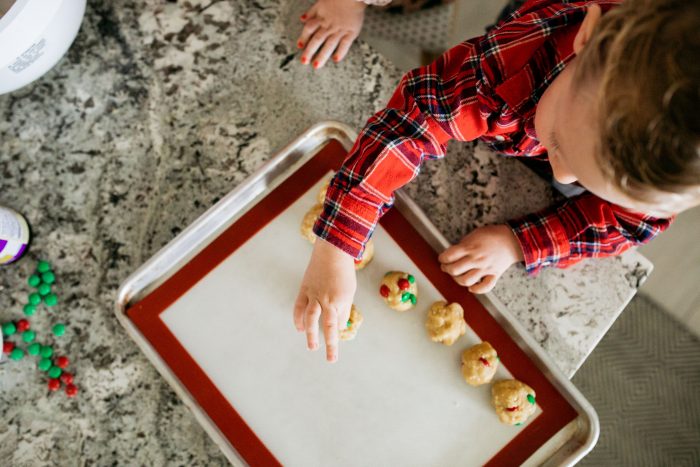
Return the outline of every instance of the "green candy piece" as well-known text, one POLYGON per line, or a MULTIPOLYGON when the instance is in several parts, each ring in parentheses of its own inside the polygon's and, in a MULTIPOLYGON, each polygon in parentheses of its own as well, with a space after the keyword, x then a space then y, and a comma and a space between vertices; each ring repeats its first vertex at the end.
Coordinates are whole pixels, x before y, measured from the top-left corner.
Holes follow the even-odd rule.
POLYGON ((57 298, 56 294, 50 293, 44 297, 44 301, 47 306, 51 307, 57 304, 57 298))
POLYGON ((42 357, 47 358, 51 357, 53 354, 53 350, 51 346, 42 346, 40 352, 40 353, 42 357))
POLYGON ((65 325, 61 323, 59 323, 55 325, 52 330, 53 330, 54 335, 59 336, 59 337, 65 334, 65 325))
POLYGON ((28 299, 30 304, 35 305, 37 305, 41 303, 41 298, 40 294, 36 293, 31 293, 28 299))
POLYGON ((417 297, 413 294, 410 295, 410 300, 413 305, 416 305, 417 301, 417 297))
POLYGON ((14 348, 9 354, 9 358, 16 361, 21 360, 24 356, 24 352, 22 349, 18 348, 14 348))
POLYGON ((22 338, 24 342, 29 343, 33 342, 35 340, 36 334, 33 330, 27 330, 22 333, 22 338))
POLYGON ((50 359, 48 358, 43 358, 38 362, 37 367, 42 371, 47 371, 52 367, 52 363, 50 359))
POLYGON ((24 306, 23 310, 25 315, 27 316, 31 316, 35 314, 36 310, 36 306, 31 304, 28 304, 24 306))
POLYGON ((29 355, 35 356, 39 355, 41 349, 41 345, 38 343, 32 343, 27 347, 27 351, 29 355))
POLYGON ((53 284, 55 281, 55 276, 53 272, 52 271, 48 271, 43 273, 42 272, 41 279, 45 284, 53 284))
POLYGON ((57 378, 61 376, 62 372, 61 368, 60 368, 56 366, 51 366, 48 371, 48 374, 50 378, 57 378))
POLYGON ((349 320, 348 319, 346 327, 349 327, 347 328, 351 327, 351 321, 349 320))
POLYGON ((49 294, 51 291, 51 287, 49 284, 43 283, 38 287, 38 292, 41 296, 45 296, 49 294))
POLYGON ((535 396, 531 394, 528 394, 527 397, 528 402, 534 405, 536 401, 535 396))
POLYGON ((498 361, 500 361, 500 357, 497 355, 496 357, 498 361))
POLYGON ((43 261, 39 261, 37 267, 37 271, 41 273, 47 272, 51 270, 51 266, 49 262, 45 261, 41 260, 43 261))
POLYGON ((415 282, 415 278, 414 276, 409 274, 407 278, 407 279, 411 284, 415 282))
POLYGON ((412 295, 408 292, 403 292, 401 297, 401 301, 404 302, 410 300, 410 295, 412 295))
POLYGON ((518 423, 516 423, 515 426, 521 426, 522 424, 522 422, 518 423))
POLYGON ((32 287, 37 287, 41 282, 41 278, 36 274, 32 274, 28 279, 28 284, 32 287))
POLYGON ((15 324, 11 322, 7 322, 2 325, 2 331, 5 336, 10 336, 16 333, 16 328, 15 324))

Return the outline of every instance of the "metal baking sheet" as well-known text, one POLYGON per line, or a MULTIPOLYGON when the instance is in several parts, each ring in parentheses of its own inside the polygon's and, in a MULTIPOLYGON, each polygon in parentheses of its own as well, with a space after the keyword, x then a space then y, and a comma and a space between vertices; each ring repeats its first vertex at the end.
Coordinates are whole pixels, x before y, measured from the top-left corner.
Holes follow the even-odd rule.
POLYGON ((435 252, 448 246, 444 238, 409 198, 397 192, 396 208, 385 217, 373 236, 378 252, 373 262, 358 274, 356 302, 366 319, 355 341, 342 344, 340 362, 330 366, 321 355, 306 351, 304 337, 293 330, 290 310, 311 248, 298 234, 300 218, 313 203, 318 187, 330 174, 329 167, 317 162, 330 143, 348 150, 355 138, 350 128, 333 122, 316 125, 270 160, 255 175, 215 205, 139 269, 121 287, 115 307, 118 319, 233 464, 344 465, 477 465, 482 464, 573 465, 593 447, 598 435, 598 421, 594 410, 493 296, 473 296, 436 270, 435 252), (462 350, 484 339, 493 342, 503 362, 497 378, 517 377, 534 387, 538 394, 538 413, 520 428, 500 425, 489 403, 489 385, 473 389, 461 380, 458 360, 462 350), (451 348, 427 340, 423 324, 430 302, 444 298, 462 303, 470 330, 451 348), (419 306, 401 315, 384 307, 376 292, 381 275, 392 268, 411 271, 419 282, 419 306), (230 247, 233 237, 241 237, 240 245, 230 247), (218 243, 233 251, 223 255, 218 243), (280 208, 274 198, 286 200, 280 208))

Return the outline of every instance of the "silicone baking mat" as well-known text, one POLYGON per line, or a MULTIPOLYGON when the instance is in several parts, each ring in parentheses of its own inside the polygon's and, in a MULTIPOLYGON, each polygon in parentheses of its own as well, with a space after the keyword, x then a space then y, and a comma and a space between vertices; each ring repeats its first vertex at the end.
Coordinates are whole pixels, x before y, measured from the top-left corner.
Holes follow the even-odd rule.
POLYGON ((346 152, 339 143, 332 141, 239 217, 235 222, 152 292, 128 308, 127 315, 241 458, 250 465, 515 465, 523 462, 578 415, 574 409, 501 326, 473 296, 440 270, 435 251, 396 208, 384 216, 374 235, 376 254, 374 260, 358 274, 358 289, 355 302, 365 319, 355 340, 341 343, 339 362, 328 365, 322 352, 307 352, 304 334, 294 331, 291 308, 312 248, 298 233, 302 216, 314 203, 318 188, 342 162, 346 152), (501 424, 490 405, 490 385, 472 388, 463 381, 460 371, 460 352, 482 340, 488 340, 497 350, 502 364, 496 379, 511 377, 527 382, 537 393, 538 413, 524 425, 518 428, 501 424), (431 302, 441 299, 462 304, 469 329, 451 348, 429 341, 423 324, 431 302), (390 269, 413 273, 418 283, 418 305, 403 314, 386 308, 378 293, 379 280, 390 269))

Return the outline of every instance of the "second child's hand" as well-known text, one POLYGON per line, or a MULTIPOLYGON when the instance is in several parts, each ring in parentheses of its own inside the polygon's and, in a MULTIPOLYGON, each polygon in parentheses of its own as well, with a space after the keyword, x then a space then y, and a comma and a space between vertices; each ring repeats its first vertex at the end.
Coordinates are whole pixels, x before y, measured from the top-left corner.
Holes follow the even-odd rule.
POLYGON ((357 0, 319 0, 299 18, 305 24, 301 34, 297 41, 297 47, 303 50, 300 61, 304 64, 311 64, 314 69, 322 68, 331 56, 334 62, 339 62, 344 58, 354 41, 360 33, 364 19, 365 3, 357 0))

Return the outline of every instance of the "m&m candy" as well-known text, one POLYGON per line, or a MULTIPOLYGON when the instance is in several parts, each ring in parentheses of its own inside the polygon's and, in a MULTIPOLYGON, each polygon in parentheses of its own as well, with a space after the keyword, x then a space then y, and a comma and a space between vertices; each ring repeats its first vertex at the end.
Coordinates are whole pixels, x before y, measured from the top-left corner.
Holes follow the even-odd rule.
POLYGON ((35 314, 36 310, 36 305, 28 304, 26 304, 23 309, 25 315, 27 316, 31 316, 35 314))
POLYGON ((55 365, 62 369, 65 369, 69 364, 69 359, 65 356, 60 356, 55 359, 55 365))
POLYGON ((380 290, 380 295, 385 298, 389 296, 390 291, 389 287, 385 285, 381 285, 380 290))
POLYGON ((17 332, 23 332, 29 329, 30 328, 30 324, 28 320, 24 319, 20 319, 16 324, 16 328, 17 332))
POLYGON ((67 396, 69 397, 73 397, 78 394, 78 389, 75 385, 71 384, 67 384, 65 390, 67 396))
POLYGON ((53 284, 55 281, 55 276, 53 272, 49 271, 42 273, 41 277, 41 281, 42 281, 46 284, 53 284))
POLYGON ((38 343, 31 343, 27 348, 27 353, 30 355, 35 356, 39 355, 41 349, 41 345, 38 343))
POLYGON ((45 358, 50 358, 53 354, 53 350, 51 346, 42 346, 40 352, 41 356, 45 358))
POLYGON ((4 341, 3 344, 3 353, 9 354, 15 347, 14 343, 13 343, 9 341, 4 341))
POLYGON ((48 358, 43 358, 37 363, 37 367, 42 371, 48 371, 52 366, 51 360, 48 358))
POLYGON ((16 327, 14 323, 12 322, 7 322, 2 325, 2 329, 3 335, 8 336, 9 336, 13 335, 16 331, 16 327))
POLYGON ((30 294, 28 299, 30 304, 35 305, 37 305, 41 303, 41 296, 40 294, 35 292, 30 294))
POLYGON ((47 272, 51 270, 51 266, 49 262, 45 261, 41 260, 43 261, 39 261, 37 266, 37 270, 39 273, 43 273, 47 272))
POLYGON ((40 285, 41 283, 41 278, 36 274, 34 274, 30 276, 28 280, 28 284, 32 287, 36 287, 40 285))
POLYGON ((63 372, 60 377, 61 382, 62 382, 67 385, 73 383, 73 376, 71 373, 67 372, 63 372))
POLYGON ((60 379, 52 378, 48 380, 48 386, 49 390, 54 391, 60 389, 61 385, 60 379))
POLYGON ((56 305, 58 300, 56 294, 52 293, 48 293, 44 298, 44 301, 47 306, 51 307, 56 305))
POLYGON ((24 352, 22 349, 15 347, 9 354, 9 358, 13 360, 21 360, 24 356, 24 352))
POLYGON ((32 330, 27 330, 22 333, 22 338, 25 343, 30 343, 34 341, 36 335, 34 331, 32 330))
POLYGON ((48 295, 51 291, 51 287, 49 284, 43 283, 38 287, 38 293, 42 296, 44 296, 48 295))
POLYGON ((57 366, 54 365, 49 368, 48 373, 49 377, 54 378, 59 378, 62 373, 62 369, 57 366))
POLYGON ((61 323, 59 323, 55 325, 52 330, 53 330, 54 335, 59 336, 59 337, 64 335, 65 333, 65 325, 61 323))

